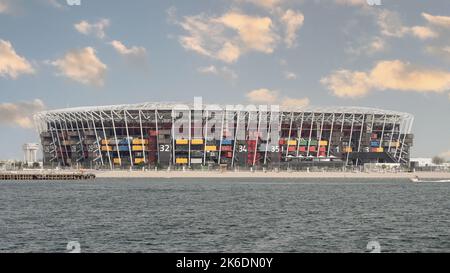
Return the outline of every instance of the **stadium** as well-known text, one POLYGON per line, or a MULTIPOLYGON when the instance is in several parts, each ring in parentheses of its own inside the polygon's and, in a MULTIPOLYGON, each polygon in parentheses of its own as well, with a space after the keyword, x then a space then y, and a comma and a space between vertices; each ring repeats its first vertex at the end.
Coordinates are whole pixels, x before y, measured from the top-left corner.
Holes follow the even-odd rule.
POLYGON ((215 105, 209 105, 165 103, 143 103, 139 104, 81 107, 47 111, 36 114, 34 119, 42 144, 44 165, 48 167, 106 169, 228 169, 232 170, 247 169, 269 169, 273 170, 302 169, 317 166, 325 168, 359 167, 367 163, 394 163, 408 165, 413 139, 411 131, 414 118, 411 114, 371 108, 353 107, 275 107, 269 106, 247 107, 234 107, 215 105))

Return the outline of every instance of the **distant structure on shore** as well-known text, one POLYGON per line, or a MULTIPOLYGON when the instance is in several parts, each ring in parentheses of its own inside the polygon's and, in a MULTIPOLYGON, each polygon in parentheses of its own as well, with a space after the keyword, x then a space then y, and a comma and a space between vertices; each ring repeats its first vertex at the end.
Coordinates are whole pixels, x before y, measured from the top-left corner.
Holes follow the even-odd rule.
POLYGON ((39 144, 35 143, 27 143, 22 146, 24 154, 24 162, 29 165, 31 166, 36 163, 38 162, 37 157, 37 153, 39 149, 39 144))
POLYGON ((350 166, 361 166, 366 163, 397 163, 403 165, 409 164, 410 152, 413 142, 412 128, 413 116, 407 113, 370 108, 350 107, 283 107, 273 110, 268 107, 231 109, 214 105, 202 105, 200 109, 190 105, 187 109, 180 110, 175 103, 141 103, 143 104, 82 107, 48 111, 39 113, 34 117, 37 124, 43 150, 44 166, 51 166, 113 169, 146 168, 186 168, 199 169, 213 166, 230 169, 272 169, 301 168, 315 166, 334 168, 350 166))

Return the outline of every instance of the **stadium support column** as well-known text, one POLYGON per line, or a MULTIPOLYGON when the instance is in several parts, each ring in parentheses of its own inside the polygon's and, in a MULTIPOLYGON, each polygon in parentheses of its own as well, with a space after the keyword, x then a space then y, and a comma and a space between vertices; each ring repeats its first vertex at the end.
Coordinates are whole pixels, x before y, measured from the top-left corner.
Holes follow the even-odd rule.
POLYGON ((307 148, 307 157, 309 157, 310 151, 310 144, 312 136, 312 132, 314 123, 314 118, 315 114, 313 111, 311 118, 311 124, 310 128, 309 137, 307 148))
MULTIPOLYGON (((365 122, 365 114, 362 114, 362 120, 360 128, 360 133, 358 145, 358 153, 360 152, 362 137, 364 124, 365 122)), ((356 166, 358 166, 359 159, 359 155, 356 160, 356 166)))
POLYGON ((405 143, 404 143, 406 138, 406 134, 409 134, 411 132, 412 126, 414 119, 415 118, 411 117, 410 118, 408 121, 408 127, 407 131, 404 132, 402 141, 401 145, 400 154, 398 161, 400 164, 402 159, 403 155, 403 150, 405 143))
POLYGON ((323 130, 324 122, 325 118, 325 114, 327 113, 322 113, 322 118, 320 130, 319 136, 317 144, 317 147, 316 158, 320 157, 319 156, 320 141, 322 140, 323 130))
MULTIPOLYGON (((57 151, 57 159, 59 154, 61 156, 63 166, 65 166, 65 161, 64 159, 62 147, 60 138, 60 134, 58 132, 57 125, 55 119, 53 121, 55 133, 56 133, 56 138, 58 143, 59 149, 59 153, 57 151)), ((58 164, 60 163, 58 159, 58 164)))
MULTIPOLYGON (((389 154, 390 152, 392 143, 394 134, 395 133, 395 129, 397 121, 397 116, 393 117, 391 117, 393 120, 392 124, 392 128, 389 142, 388 149, 389 154)), ((395 154, 394 157, 395 159, 395 154)), ((381 144, 381 141, 380 142, 381 144)))
MULTIPOLYGON (((355 119, 355 115, 353 112, 352 119, 352 120, 350 132, 350 136, 348 144, 348 147, 352 147, 352 142, 353 132, 355 119)), ((346 167, 348 164, 350 151, 348 148, 346 158, 346 167)))
MULTIPOLYGON (((302 114, 300 115, 302 115, 301 119, 300 128, 296 128, 298 129, 298 134, 297 138, 298 138, 297 144, 296 155, 297 159, 299 157, 299 153, 300 141, 302 138, 303 123, 304 119, 304 112, 302 112, 302 114)), ((281 123, 280 121, 280 125, 281 127, 281 123)))
MULTIPOLYGON (((130 157, 131 167, 134 167, 133 156, 132 157, 131 141, 130 139, 128 126, 127 117, 128 112, 125 109, 124 112, 124 118, 126 130, 127 136, 127 140, 129 152, 130 157)), ((145 153, 145 149, 143 149, 143 153, 145 153)))
POLYGON ((223 137, 224 121, 226 113, 226 110, 222 110, 222 121, 220 133, 220 136, 219 151, 218 163, 220 166, 221 161, 222 147, 223 137))
POLYGON ((287 161, 288 156, 289 152, 289 143, 291 139, 292 128, 293 122, 293 112, 291 112, 290 119, 290 125, 289 130, 288 141, 286 147, 287 147, 286 150, 285 160, 287 161))
POLYGON ((205 124, 204 129, 205 127, 204 134, 204 143, 203 160, 203 166, 206 166, 206 156, 207 152, 206 148, 208 139, 208 127, 209 111, 207 110, 205 110, 206 114, 204 115, 206 116, 205 120, 205 124))
POLYGON ((379 148, 381 148, 382 147, 382 143, 384 139, 385 129, 385 127, 387 119, 387 115, 385 113, 384 118, 382 129, 382 131, 380 139, 379 148))
MULTIPOLYGON (((139 122, 140 126, 141 142, 143 154, 144 162, 147 162, 146 158, 147 158, 145 150, 144 139, 143 129, 142 122, 142 111, 140 110, 139 109, 138 114, 139 122)), ((158 147, 158 162, 159 160, 159 145, 158 147)), ((155 113, 155 119, 157 119, 156 115, 155 113)), ((156 109, 155 112, 156 113, 156 109)))
POLYGON ((61 118, 58 114, 58 121, 60 128, 60 133, 57 135, 61 135, 63 141, 64 151, 65 149, 66 158, 69 159, 67 148, 67 145, 64 144, 67 144, 64 136, 63 129, 61 121, 61 118))
POLYGON ((237 110, 236 117, 236 125, 234 135, 233 149, 232 158, 231 166, 232 168, 234 167, 235 155, 236 145, 239 127, 240 119, 240 110, 237 110))
POLYGON ((117 153, 119 161, 119 166, 122 167, 122 162, 120 153, 118 140, 117 137, 117 133, 115 125, 114 116, 115 113, 111 110, 111 118, 113 129, 115 141, 116 145, 117 153))
POLYGON ((172 109, 172 141, 172 163, 175 167, 176 162, 175 155, 175 116, 174 109, 172 109))
POLYGON ((333 114, 331 115, 333 115, 332 119, 331 128, 329 139, 327 152, 327 156, 329 159, 330 155, 330 151, 332 139, 333 132, 334 130, 335 115, 334 111, 333 114))
MULTIPOLYGON (((156 107, 154 111, 155 121, 155 127, 156 137, 157 155, 158 156, 157 160, 158 166, 160 163, 160 155, 159 136, 158 120, 159 116, 157 108, 156 107)), ((141 136, 143 151, 145 148, 144 143, 143 139, 144 139, 141 117, 141 110, 139 110, 140 128, 141 132, 141 136)), ((144 156, 144 162, 148 162, 146 160, 146 155, 145 150, 143 154, 144 156)))
MULTIPOLYGON (((99 138, 96 127, 94 117, 92 112, 90 112, 91 117, 94 131, 96 138, 96 142, 97 144, 100 157, 102 166, 104 166, 103 155, 102 157, 100 142, 99 143, 99 138)), ((89 128, 89 122, 87 119, 87 124, 89 128)))
POLYGON ((102 116, 102 111, 100 111, 99 114, 100 114, 100 118, 103 132, 104 136, 104 140, 106 141, 106 146, 107 154, 111 170, 115 169, 112 163, 110 152, 110 148, 109 141, 107 137, 106 132, 104 125, 104 120, 102 116))
POLYGON ((194 110, 189 110, 189 115, 188 119, 189 123, 188 142, 188 165, 190 168, 191 164, 191 151, 192 133, 192 115, 194 110))
POLYGON ((256 163, 256 159, 258 151, 259 136, 260 132, 261 120, 261 107, 258 112, 258 121, 257 132, 255 144, 255 148, 253 160, 253 167, 254 167, 256 163))
POLYGON ((269 141, 271 132, 272 119, 273 115, 272 114, 272 110, 270 113, 270 120, 269 125, 267 130, 266 143, 264 158, 264 166, 267 162, 267 157, 269 141))

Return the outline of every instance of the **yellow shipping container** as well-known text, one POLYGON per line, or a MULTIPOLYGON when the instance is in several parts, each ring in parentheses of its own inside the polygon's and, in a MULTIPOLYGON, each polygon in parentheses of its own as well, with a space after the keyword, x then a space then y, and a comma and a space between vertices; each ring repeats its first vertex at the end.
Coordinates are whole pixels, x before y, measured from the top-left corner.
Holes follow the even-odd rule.
POLYGON ((217 147, 215 146, 206 146, 205 149, 207 151, 217 151, 217 147))
POLYGON ((133 145, 132 147, 132 151, 142 151, 143 149, 142 145, 133 145))
POLYGON ((143 139, 137 138, 135 139, 133 139, 132 144, 135 145, 140 145, 144 144, 144 145, 148 144, 148 140, 147 139, 143 139))
POLYGON ((102 139, 101 142, 102 145, 107 145, 109 142, 110 141, 106 139, 102 139))
POLYGON ((324 140, 323 140, 319 142, 319 146, 327 146, 328 145, 328 141, 324 140))
POLYGON ((344 147, 343 150, 344 153, 348 153, 352 152, 352 148, 350 147, 344 147))
POLYGON ((195 145, 199 145, 203 144, 203 140, 201 139, 193 139, 192 141, 191 139, 191 144, 195 145))
POLYGON ((176 142, 177 145, 185 145, 189 143, 190 142, 186 139, 177 139, 176 142))
POLYGON ((293 146, 297 145, 297 141, 295 140, 290 140, 286 143, 290 146, 293 146))
POLYGON ((187 164, 188 162, 188 158, 176 158, 176 163, 179 164, 187 164))
POLYGON ((371 151, 378 153, 380 153, 384 151, 384 148, 373 148, 373 150, 371 151))
POLYGON ((121 162, 120 158, 114 158, 113 160, 114 164, 121 164, 121 162))
POLYGON ((135 158, 134 163, 135 161, 135 165, 136 164, 144 163, 144 161, 145 163, 144 158, 135 158))
POLYGON ((101 150, 104 151, 112 151, 112 147, 110 146, 101 146, 101 150))

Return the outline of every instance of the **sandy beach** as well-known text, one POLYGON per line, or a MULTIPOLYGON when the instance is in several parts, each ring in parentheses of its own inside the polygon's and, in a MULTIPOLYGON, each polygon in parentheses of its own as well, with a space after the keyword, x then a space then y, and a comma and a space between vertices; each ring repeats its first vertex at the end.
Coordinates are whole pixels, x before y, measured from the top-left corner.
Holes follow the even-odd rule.
POLYGON ((368 173, 364 172, 288 172, 270 172, 256 171, 258 172, 242 171, 238 172, 230 171, 223 172, 217 171, 95 171, 97 178, 291 178, 295 179, 310 178, 367 178, 384 179, 401 178, 408 179, 417 176, 421 178, 442 179, 450 179, 450 172, 418 172, 414 173, 400 172, 395 173, 389 172, 382 173, 380 172, 372 172, 368 173))

